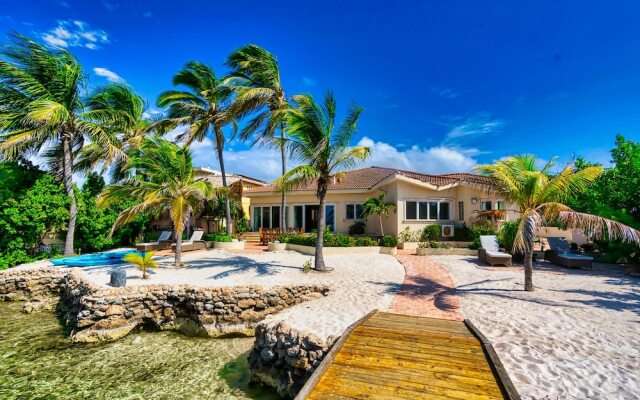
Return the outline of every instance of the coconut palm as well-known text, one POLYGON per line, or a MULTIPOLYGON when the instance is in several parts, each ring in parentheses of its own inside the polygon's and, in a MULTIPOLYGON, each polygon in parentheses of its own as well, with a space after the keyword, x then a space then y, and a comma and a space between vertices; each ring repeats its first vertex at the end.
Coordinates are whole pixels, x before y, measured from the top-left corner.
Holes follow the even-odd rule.
POLYGON ((533 242, 537 228, 546 224, 559 224, 565 228, 582 230, 596 240, 605 238, 621 240, 640 244, 640 232, 623 224, 598 216, 576 212, 562 203, 570 197, 582 191, 602 173, 602 166, 591 166, 575 172, 570 165, 554 176, 549 173, 555 162, 554 158, 541 169, 536 168, 537 158, 532 155, 520 155, 506 158, 491 165, 482 165, 477 167, 478 171, 493 178, 494 184, 491 190, 506 201, 516 206, 521 215, 520 221, 513 245, 513 251, 524 253, 525 291, 534 291, 532 275, 533 242))
POLYGON ((381 235, 384 236, 382 217, 388 217, 390 213, 396 209, 396 204, 390 201, 386 201, 385 198, 386 193, 384 192, 377 196, 366 199, 363 203, 363 215, 366 217, 374 215, 378 215, 380 225, 381 235))
POLYGON ((52 49, 19 34, 13 34, 12 44, 5 46, 2 52, 3 58, 0 62, 0 156, 9 160, 40 153, 42 149, 53 158, 53 170, 60 172, 70 203, 70 216, 67 228, 64 253, 68 255, 73 253, 74 236, 77 213, 73 184, 74 151, 82 147, 85 137, 96 143, 101 143, 111 151, 118 153, 118 147, 106 145, 113 142, 113 138, 104 131, 101 117, 91 110, 87 111, 79 93, 85 84, 81 64, 65 49, 52 49))
POLYGON ((141 174, 124 180, 120 183, 106 187, 98 200, 98 205, 102 208, 131 199, 135 199, 137 204, 126 209, 117 217, 110 234, 118 227, 128 223, 141 213, 146 211, 159 212, 168 211, 173 224, 176 235, 176 250, 175 263, 176 267, 181 266, 182 234, 189 220, 190 215, 203 207, 206 200, 220 194, 224 190, 216 190, 208 180, 195 180, 190 149, 181 147, 158 137, 153 137, 142 142, 139 150, 131 155, 125 168, 134 168, 141 174))
POLYGON ((102 174, 111 167, 111 181, 118 181, 124 179, 129 171, 124 170, 129 154, 139 148, 143 140, 152 132, 159 133, 159 126, 153 124, 153 119, 148 115, 145 101, 128 86, 118 83, 99 88, 89 99, 86 104, 95 114, 100 116, 107 126, 107 132, 113 136, 113 141, 106 144, 108 147, 113 143, 120 148, 116 153, 105 147, 106 143, 94 142, 88 143, 81 149, 77 158, 76 169, 84 171, 99 168, 102 174))
MULTIPOLYGON (((251 113, 259 111, 244 127, 240 133, 241 139, 246 140, 251 137, 257 136, 254 143, 261 143, 278 146, 281 153, 282 176, 286 173, 286 149, 284 145, 286 119, 287 111, 290 107, 281 84, 279 64, 275 56, 259 46, 252 44, 237 49, 229 55, 225 64, 230 67, 231 71, 227 80, 234 88, 236 96, 230 108, 232 114, 238 118, 243 117, 251 113), (281 141, 272 141, 279 128, 281 141)), ((285 227, 286 221, 286 192, 282 190, 281 199, 280 227, 285 227)))
POLYGON ((319 207, 314 269, 318 271, 328 271, 323 258, 323 233, 326 225, 325 216, 325 197, 330 183, 334 178, 337 182, 344 177, 344 173, 338 171, 352 169, 357 163, 365 160, 370 154, 370 148, 361 146, 357 147, 351 147, 350 143, 357 130, 357 122, 361 113, 362 109, 354 105, 349 110, 345 119, 334 132, 336 107, 336 103, 332 93, 327 93, 322 105, 318 105, 310 95, 302 95, 292 96, 296 107, 289 111, 287 120, 288 130, 287 146, 290 150, 292 157, 303 164, 292 169, 276 180, 276 185, 283 190, 316 183, 316 194, 319 200, 319 207))
POLYGON ((141 255, 138 253, 131 253, 127 254, 123 257, 123 261, 132 264, 136 265, 142 271, 143 275, 143 279, 148 279, 147 269, 151 268, 156 269, 158 268, 158 262, 152 259, 153 255, 157 252, 153 251, 149 251, 141 255))
MULTIPOLYGON (((228 110, 234 91, 221 79, 217 78, 212 68, 204 64, 195 61, 191 61, 173 77, 173 85, 178 86, 183 85, 189 90, 185 91, 172 90, 164 92, 159 96, 158 105, 162 107, 168 107, 167 118, 160 124, 166 129, 187 126, 183 133, 177 136, 177 140, 189 145, 194 141, 202 141, 213 135, 213 142, 219 163, 224 188, 228 188, 223 157, 224 148, 226 141, 223 129, 227 124, 233 124, 235 129, 235 121, 228 110)), ((230 202, 226 200, 226 230, 228 235, 232 234, 230 202)))

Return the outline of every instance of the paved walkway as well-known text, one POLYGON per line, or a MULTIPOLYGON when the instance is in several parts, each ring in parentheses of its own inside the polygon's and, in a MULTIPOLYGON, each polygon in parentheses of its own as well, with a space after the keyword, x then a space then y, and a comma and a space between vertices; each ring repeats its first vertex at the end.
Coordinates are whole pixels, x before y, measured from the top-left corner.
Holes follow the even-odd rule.
POLYGON ((403 285, 398 291, 389 310, 396 313, 426 317, 462 320, 463 316, 460 311, 460 301, 455 292, 455 284, 446 269, 433 261, 427 256, 420 256, 404 254, 399 254, 395 257, 405 266, 406 275, 403 285))

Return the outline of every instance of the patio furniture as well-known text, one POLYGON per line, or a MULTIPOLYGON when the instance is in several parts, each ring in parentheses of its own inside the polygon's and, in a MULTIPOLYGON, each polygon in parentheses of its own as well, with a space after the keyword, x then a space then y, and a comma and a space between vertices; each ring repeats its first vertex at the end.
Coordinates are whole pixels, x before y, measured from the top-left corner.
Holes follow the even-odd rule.
POLYGON ((260 240, 261 245, 266 245, 270 242, 275 242, 281 235, 288 234, 303 234, 303 228, 259 228, 260 240))
POLYGON ((478 250, 478 258, 482 261, 491 265, 497 265, 512 266, 512 258, 511 254, 503 252, 504 248, 500 250, 496 235, 484 235, 480 236, 481 246, 478 250))
POLYGON ((573 268, 585 268, 592 269, 593 257, 588 256, 576 253, 572 251, 569 242, 563 237, 548 237, 547 240, 550 250, 545 251, 545 260, 558 265, 573 268))
POLYGON ((171 241, 172 231, 162 231, 157 241, 152 242, 140 243, 136 245, 136 250, 141 252, 145 252, 155 250, 160 250, 169 249, 171 246, 171 241))
MULTIPOLYGON (((206 249, 206 243, 202 239, 204 232, 201 230, 195 230, 192 234, 190 239, 182 242, 181 247, 182 252, 185 252, 197 250, 202 250, 206 249)), ((171 246, 173 252, 177 251, 176 250, 176 243, 173 243, 171 246)))

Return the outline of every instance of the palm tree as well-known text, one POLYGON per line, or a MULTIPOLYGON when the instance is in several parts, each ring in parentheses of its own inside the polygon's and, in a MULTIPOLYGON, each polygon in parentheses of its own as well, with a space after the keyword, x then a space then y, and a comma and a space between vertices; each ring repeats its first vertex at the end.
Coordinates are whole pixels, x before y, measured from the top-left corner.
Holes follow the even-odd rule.
MULTIPOLYGON (((162 107, 168 107, 168 116, 161 124, 166 129, 183 126, 187 126, 186 130, 178 136, 176 140, 183 141, 188 146, 194 141, 203 141, 212 133, 214 138, 214 145, 219 162, 223 185, 224 189, 228 188, 223 157, 224 146, 226 141, 223 128, 230 123, 235 126, 235 121, 228 109, 234 91, 221 79, 217 78, 212 68, 199 62, 191 61, 172 78, 175 86, 183 85, 190 91, 166 91, 159 96, 158 105, 162 107)), ((226 204, 226 230, 228 235, 232 234, 230 205, 227 199, 226 204)))
POLYGON ((68 255, 73 254, 75 225, 77 216, 77 209, 73 186, 74 150, 81 148, 86 136, 94 143, 109 143, 113 139, 104 130, 100 118, 91 110, 86 110, 79 92, 85 83, 81 65, 69 52, 63 49, 51 49, 22 35, 14 34, 12 38, 12 44, 5 46, 2 52, 4 59, 0 59, 0 153, 3 158, 10 160, 33 154, 37 154, 44 150, 54 158, 53 166, 61 175, 70 204, 69 210, 70 216, 67 228, 64 253, 68 255))
MULTIPOLYGON (((257 134, 257 140, 253 143, 263 143, 279 147, 281 155, 282 176, 287 172, 286 163, 285 128, 287 111, 290 107, 281 84, 279 64, 276 58, 266 50, 254 44, 250 44, 237 49, 228 56, 226 63, 232 70, 227 79, 234 88, 236 96, 230 109, 235 118, 241 118, 253 112, 260 110, 241 131, 240 136, 244 141, 257 134), (272 141, 279 127, 280 133, 280 141, 272 141)), ((286 220, 286 192, 282 190, 281 199, 280 226, 285 228, 286 220)))
POLYGON ((147 269, 151 268, 158 269, 158 262, 152 259, 153 255, 157 252, 153 251, 149 251, 141 255, 138 253, 131 253, 127 254, 123 257, 123 261, 138 266, 143 273, 143 279, 148 279, 147 269))
POLYGON ((126 179, 120 183, 106 187, 98 200, 99 207, 106 207, 133 198, 138 203, 126 209, 117 217, 110 234, 118 227, 128 223, 141 213, 147 211, 158 212, 169 211, 176 235, 176 246, 175 267, 181 266, 182 234, 192 213, 203 207, 205 201, 220 193, 208 180, 195 180, 194 175, 191 153, 188 148, 179 146, 158 137, 143 140, 139 150, 130 156, 126 166, 140 171, 140 175, 126 179))
POLYGON ((325 96, 323 106, 318 105, 310 95, 299 95, 292 97, 296 107, 289 111, 287 123, 289 128, 288 132, 287 145, 291 152, 292 157, 304 164, 291 169, 276 181, 276 185, 283 190, 316 183, 316 194, 319 200, 319 207, 314 269, 318 271, 330 271, 325 265, 323 255, 323 242, 326 223, 325 218, 325 197, 330 183, 333 179, 337 181, 343 179, 344 173, 339 171, 353 168, 357 163, 365 160, 370 154, 370 148, 361 146, 357 147, 351 147, 350 142, 357 130, 357 122, 361 113, 362 109, 354 105, 349 110, 346 118, 334 133, 336 102, 331 92, 325 96))
POLYGON ((87 101, 88 108, 93 111, 95 117, 99 117, 104 121, 113 140, 108 143, 87 143, 78 153, 76 169, 83 171, 93 170, 99 167, 102 174, 111 166, 111 178, 113 182, 123 180, 131 171, 124 170, 129 154, 139 148, 143 140, 152 132, 159 133, 159 128, 147 113, 147 108, 144 99, 133 91, 129 86, 117 83, 100 88, 87 101), (111 151, 111 146, 117 146, 119 151, 111 151))
POLYGON ((482 165, 477 167, 478 171, 493 178, 494 183, 492 191, 509 203, 517 206, 521 216, 512 251, 524 253, 525 291, 534 291, 532 276, 533 243, 537 228, 546 224, 559 224, 568 229, 579 229, 597 239, 621 239, 629 242, 640 243, 640 232, 623 224, 598 216, 576 212, 562 203, 570 197, 582 191, 602 173, 602 166, 591 166, 575 172, 568 164, 559 174, 551 177, 550 170, 555 164, 554 158, 539 170, 536 166, 536 157, 532 155, 520 155, 506 158, 491 165, 482 165))
POLYGON ((386 201, 384 198, 386 194, 385 191, 378 196, 369 198, 364 201, 363 206, 363 213, 365 217, 374 215, 378 215, 380 224, 381 236, 384 236, 382 217, 388 217, 390 213, 396 209, 396 204, 390 201, 386 201))

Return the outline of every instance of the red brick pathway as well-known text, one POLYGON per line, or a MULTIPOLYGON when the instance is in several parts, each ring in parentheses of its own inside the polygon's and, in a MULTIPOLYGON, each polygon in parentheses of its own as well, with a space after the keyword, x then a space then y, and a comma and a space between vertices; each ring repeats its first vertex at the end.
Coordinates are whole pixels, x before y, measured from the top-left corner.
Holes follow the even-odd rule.
POLYGON ((404 254, 399 254, 395 257, 405 266, 406 276, 403 284, 397 293, 390 307, 391 312, 410 315, 457 320, 464 320, 460 310, 460 301, 455 292, 455 284, 446 269, 440 265, 430 260, 429 256, 420 256, 404 254))

